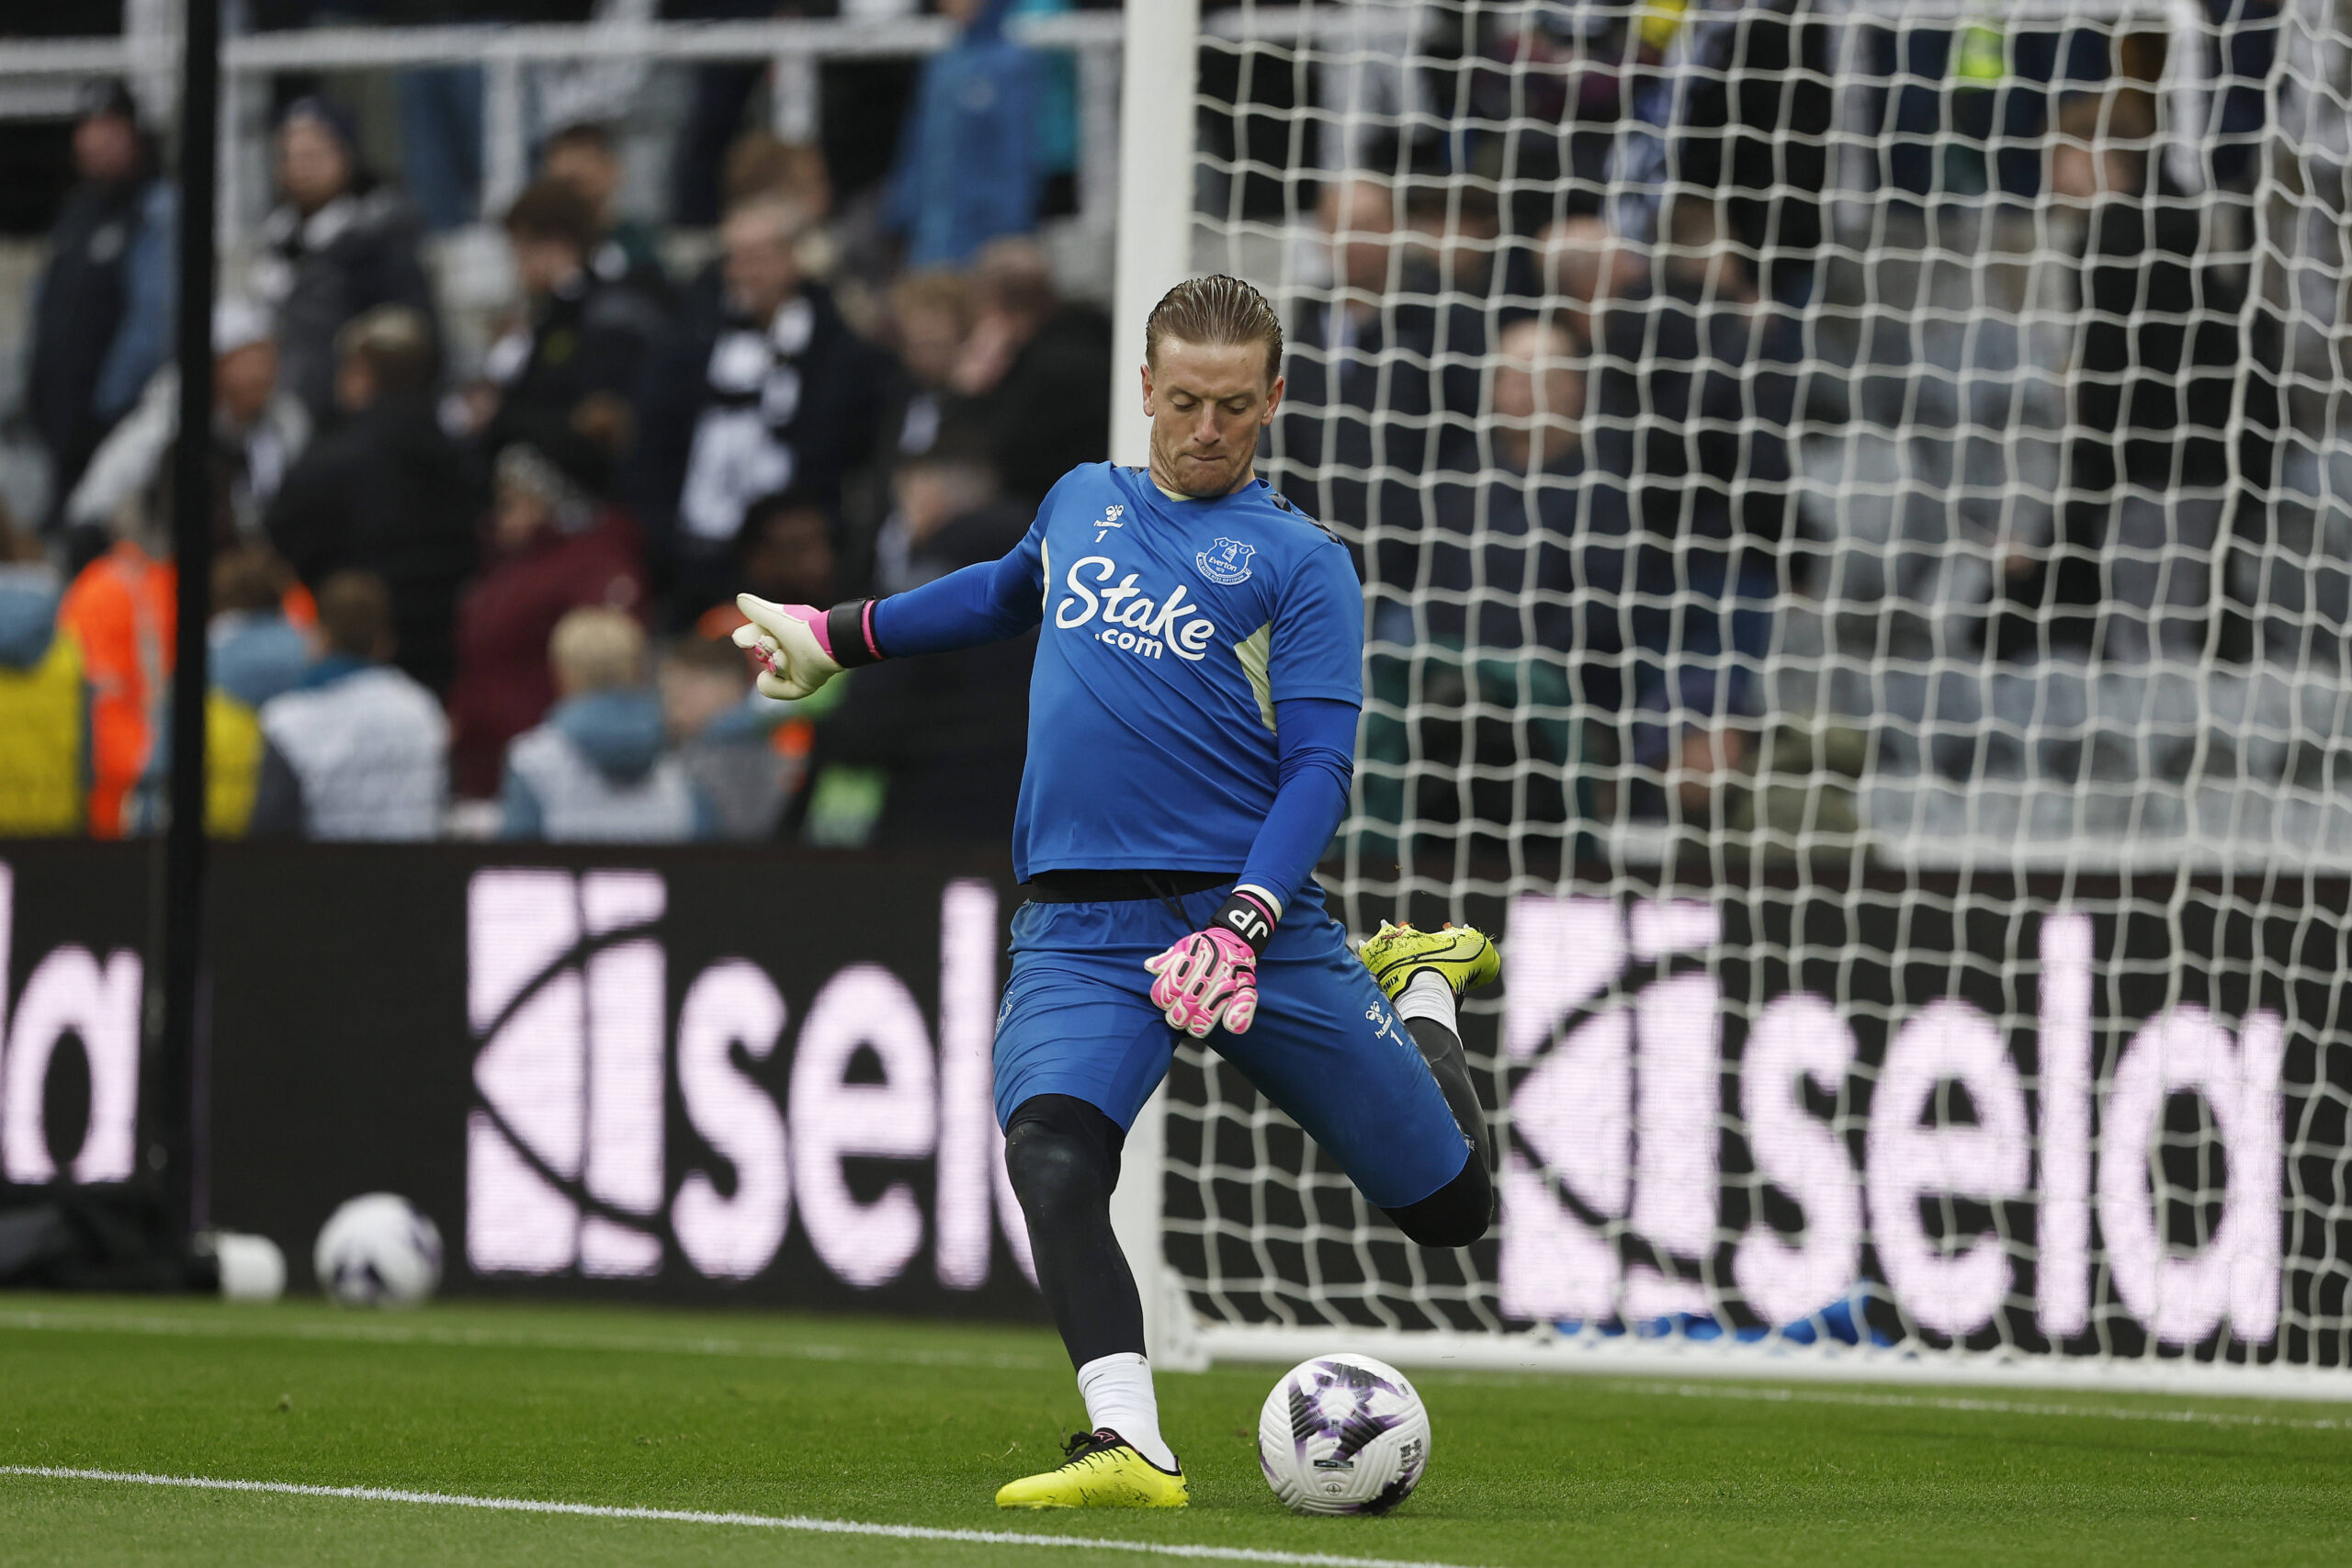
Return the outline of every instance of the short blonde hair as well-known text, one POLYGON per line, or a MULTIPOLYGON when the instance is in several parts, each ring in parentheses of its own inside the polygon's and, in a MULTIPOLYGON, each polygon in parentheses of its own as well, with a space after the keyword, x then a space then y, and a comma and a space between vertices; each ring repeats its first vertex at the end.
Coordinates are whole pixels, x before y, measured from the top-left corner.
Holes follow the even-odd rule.
POLYGON ((558 623, 550 638, 549 658, 560 685, 570 695, 628 687, 640 682, 647 640, 638 622, 624 611, 607 606, 586 606, 569 611, 558 623))
POLYGON ((1283 333, 1277 313, 1259 290, 1238 278, 1220 274, 1188 280, 1171 288, 1151 310, 1146 324, 1146 361, 1156 366, 1156 350, 1164 337, 1200 346, 1238 346, 1259 341, 1266 345, 1265 380, 1271 386, 1278 374, 1283 350, 1283 333))

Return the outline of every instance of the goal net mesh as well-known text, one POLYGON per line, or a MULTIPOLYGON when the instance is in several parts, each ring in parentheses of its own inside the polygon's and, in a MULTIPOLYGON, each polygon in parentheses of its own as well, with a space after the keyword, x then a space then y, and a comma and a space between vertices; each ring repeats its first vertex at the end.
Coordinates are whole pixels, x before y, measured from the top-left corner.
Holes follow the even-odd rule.
POLYGON ((1368 698, 1351 811, 1325 878, 1348 925, 1471 919, 1505 937, 1505 986, 1469 999, 1464 1031, 1498 1128, 1504 1210, 1498 1235, 1458 1254, 1408 1247, 1331 1163, 1211 1051, 1180 1053, 1167 1122, 1165 1260, 1204 1325, 1832 1340, 1952 1350, 2340 1365, 2351 1348, 2342 876, 2352 862, 2352 726, 2342 664, 2352 576, 2343 239, 2352 159, 2352 16, 2323 0, 1722 2, 1428 3, 1207 8, 1200 59, 1193 266, 1250 278, 1279 305, 1289 335, 1286 399, 1268 438, 1272 481, 1355 549, 1366 588, 1368 698))

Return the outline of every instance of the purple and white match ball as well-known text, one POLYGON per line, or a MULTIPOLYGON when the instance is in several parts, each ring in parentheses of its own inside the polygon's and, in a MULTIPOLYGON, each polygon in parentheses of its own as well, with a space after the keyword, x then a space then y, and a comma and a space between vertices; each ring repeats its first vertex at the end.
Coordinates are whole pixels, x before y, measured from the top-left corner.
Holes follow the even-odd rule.
POLYGON ((376 1192, 350 1199, 334 1210, 316 1238, 313 1268, 322 1289, 339 1304, 356 1307, 402 1307, 415 1305, 430 1296, 439 1282, 443 1259, 442 1239, 434 1223, 397 1194, 376 1192))
POLYGON ((1426 1470, 1430 1438, 1427 1409, 1408 1381, 1394 1368, 1366 1355, 1340 1353, 1310 1359, 1292 1370, 1272 1389, 1262 1408, 1258 1438, 1261 1468, 1275 1496, 1295 1511, 1305 1514, 1381 1514, 1393 1508, 1413 1492, 1426 1470))

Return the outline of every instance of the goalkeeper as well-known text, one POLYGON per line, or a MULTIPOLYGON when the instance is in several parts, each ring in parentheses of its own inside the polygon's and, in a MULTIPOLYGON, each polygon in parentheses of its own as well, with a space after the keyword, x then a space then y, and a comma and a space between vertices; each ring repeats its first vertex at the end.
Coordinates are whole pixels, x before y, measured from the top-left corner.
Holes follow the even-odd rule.
POLYGON ((1180 1466, 1160 1434, 1136 1288, 1108 1211, 1125 1132, 1170 1066, 1178 1032, 1208 1040, 1343 1168, 1363 1194, 1418 1244, 1460 1247, 1483 1235, 1495 1208, 1487 1133, 1455 1029, 1458 991, 1494 977, 1498 958, 1479 932, 1386 927, 1354 958, 1310 874, 1345 811, 1362 694, 1363 602, 1345 547, 1253 476, 1257 443, 1282 400, 1280 321, 1260 293, 1236 278, 1213 276, 1180 284, 1151 311, 1141 388, 1151 426, 1149 471, 1087 464, 1059 480, 1014 551, 901 594, 821 610, 743 597, 741 641, 763 657, 762 692, 797 700, 845 668, 1007 639, 1042 623, 1012 858, 1030 897, 1012 919, 1012 961, 994 1048, 995 1102, 1042 1289, 1075 1366, 1092 1430, 1072 1438, 1064 1464, 1001 1489, 1001 1506, 1179 1506, 1188 1496, 1180 1466))

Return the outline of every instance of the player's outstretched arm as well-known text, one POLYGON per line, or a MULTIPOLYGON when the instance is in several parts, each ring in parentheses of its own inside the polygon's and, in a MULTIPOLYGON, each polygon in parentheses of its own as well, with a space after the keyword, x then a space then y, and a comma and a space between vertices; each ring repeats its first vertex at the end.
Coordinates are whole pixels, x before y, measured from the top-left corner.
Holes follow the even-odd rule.
POLYGON ((877 601, 872 624, 878 655, 893 657, 953 650, 1008 639, 1036 626, 1042 618, 1042 565, 1035 531, 1002 558, 961 569, 908 592, 877 601))
POLYGON ((738 645, 756 653, 765 667, 756 682, 762 694, 787 702, 806 698, 840 672, 889 657, 951 650, 1001 640, 1035 626, 1042 614, 1040 565, 1032 543, 1028 540, 1001 560, 967 567, 905 593, 844 604, 825 611, 807 604, 781 604, 741 593, 737 604, 751 623, 735 633, 738 645))

